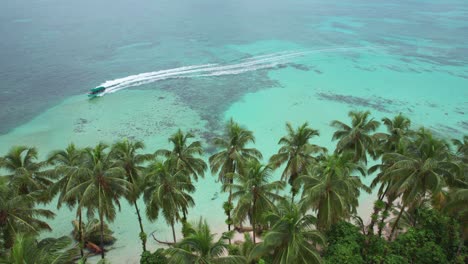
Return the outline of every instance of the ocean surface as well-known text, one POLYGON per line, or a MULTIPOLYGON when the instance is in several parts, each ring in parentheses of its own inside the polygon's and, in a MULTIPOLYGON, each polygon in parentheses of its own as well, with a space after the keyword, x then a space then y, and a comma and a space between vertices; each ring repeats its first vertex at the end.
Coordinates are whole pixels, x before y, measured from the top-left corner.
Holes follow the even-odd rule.
MULTIPOLYGON (((415 127, 424 125, 445 138, 460 137, 468 132, 468 2, 464 0, 406 0, 402 1, 332 0, 328 1, 306 0, 281 1, 213 0, 171 0, 116 1, 2 0, 0 6, 0 151, 2 155, 13 145, 25 144, 38 147, 42 158, 51 150, 64 148, 70 141, 84 147, 103 141, 110 143, 123 137, 145 140, 147 153, 170 146, 166 139, 179 128, 193 132, 207 147, 207 158, 212 150, 207 142, 222 131, 224 122, 231 117, 256 133, 256 146, 267 158, 278 150, 277 142, 285 133, 286 120, 296 126, 306 121, 322 135, 313 142, 333 149, 331 121, 335 119, 348 122, 348 110, 370 110, 377 119, 402 113, 410 117, 415 127), (107 87, 105 95, 93 100, 87 98, 86 91, 100 85, 107 87)), ((114 263, 137 263, 140 252, 139 231, 134 209, 124 201, 122 211, 111 225, 118 240, 109 256, 114 263)), ((209 174, 197 184, 198 191, 194 194, 196 205, 188 216, 195 221, 201 216, 207 217, 215 233, 221 233, 225 228, 222 206, 225 194, 216 195, 221 186, 209 174)), ((70 233, 74 213, 63 208, 52 222, 54 231, 43 236, 57 236, 70 233)), ((154 223, 145 222, 146 232, 155 231, 160 240, 171 240, 170 227, 161 219, 154 223)), ((372 203, 372 195, 362 195, 360 211, 365 218, 372 203)), ((147 243, 152 250, 160 246, 150 238, 147 243)))

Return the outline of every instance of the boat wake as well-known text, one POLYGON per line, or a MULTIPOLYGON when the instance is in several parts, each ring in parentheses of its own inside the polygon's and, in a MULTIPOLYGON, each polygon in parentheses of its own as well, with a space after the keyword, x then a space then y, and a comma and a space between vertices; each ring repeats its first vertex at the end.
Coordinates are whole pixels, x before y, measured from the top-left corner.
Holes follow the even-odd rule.
POLYGON ((102 96, 109 93, 113 93, 131 87, 133 87, 168 79, 189 78, 205 77, 242 74, 242 73, 265 69, 273 68, 279 65, 288 63, 296 58, 315 53, 346 51, 351 51, 366 48, 364 47, 344 47, 340 48, 333 48, 308 51, 287 51, 255 56, 241 60, 236 63, 222 65, 218 64, 209 64, 186 66, 170 69, 138 74, 107 81, 99 85, 106 88, 104 92, 98 96, 102 96))

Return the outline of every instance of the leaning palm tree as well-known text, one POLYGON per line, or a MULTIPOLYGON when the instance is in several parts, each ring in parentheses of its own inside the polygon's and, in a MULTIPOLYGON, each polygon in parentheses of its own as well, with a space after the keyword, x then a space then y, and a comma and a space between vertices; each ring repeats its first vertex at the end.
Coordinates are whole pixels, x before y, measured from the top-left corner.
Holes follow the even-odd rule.
POLYGON ((350 111, 348 115, 351 119, 351 125, 348 125, 342 122, 336 120, 332 121, 331 125, 338 129, 333 135, 333 140, 339 140, 336 147, 336 152, 341 153, 349 150, 354 152, 354 161, 363 161, 366 165, 367 161, 367 152, 372 156, 375 156, 374 139, 372 132, 376 131, 380 124, 379 122, 369 117, 371 112, 367 111, 363 112, 350 111))
POLYGON ((142 247, 143 251, 146 251, 146 234, 144 231, 140 211, 137 202, 141 194, 142 176, 144 168, 143 164, 153 159, 153 155, 149 154, 139 154, 138 152, 144 148, 143 142, 139 141, 130 141, 126 139, 113 144, 111 153, 115 166, 124 169, 125 171, 127 181, 132 185, 131 191, 127 193, 126 198, 129 202, 135 206, 140 229, 140 238, 142 241, 142 247))
POLYGON ((117 166, 112 162, 110 153, 105 150, 109 147, 105 143, 100 143, 93 148, 87 148, 85 155, 84 166, 86 179, 82 182, 70 190, 70 193, 83 192, 78 206, 81 208, 87 208, 88 212, 88 216, 92 216, 97 210, 99 220, 101 225, 101 241, 100 246, 102 250, 101 255, 102 260, 105 256, 104 249, 104 218, 111 222, 115 219, 116 213, 116 205, 120 211, 120 200, 121 196, 125 195, 132 190, 132 186, 125 178, 125 170, 117 166))
POLYGON ((234 200, 238 200, 237 206, 234 208, 233 215, 234 221, 242 223, 247 218, 249 218, 253 229, 253 242, 256 243, 256 235, 257 227, 260 222, 263 213, 274 208, 273 201, 282 199, 282 196, 277 194, 278 191, 284 188, 284 182, 280 181, 269 182, 269 178, 271 177, 272 169, 271 167, 262 165, 256 160, 250 160, 244 167, 243 171, 239 174, 233 175, 237 183, 228 184, 224 187, 233 189, 232 198, 234 200))
POLYGON ((434 138, 431 133, 424 129, 420 129, 412 143, 407 148, 403 154, 397 153, 391 153, 385 154, 382 158, 384 162, 392 164, 386 170, 381 180, 386 180, 392 177, 392 186, 388 190, 401 196, 402 205, 399 213, 393 224, 389 239, 391 240, 399 221, 405 209, 411 204, 419 200, 424 199, 428 193, 436 194, 440 192, 447 182, 452 182, 455 177, 452 170, 458 166, 450 161, 450 153, 448 144, 441 140, 434 138))
POLYGON ((297 179, 298 183, 303 184, 304 186, 302 197, 302 201, 305 207, 313 210, 317 212, 317 228, 321 230, 326 230, 332 225, 342 219, 347 219, 356 213, 356 209, 358 205, 358 199, 361 189, 370 193, 370 189, 362 183, 359 176, 355 176, 354 173, 360 173, 363 177, 365 174, 364 166, 360 163, 353 162, 354 153, 348 152, 340 154, 335 154, 327 156, 317 164, 312 166, 309 170, 309 174, 302 176, 297 179))
POLYGON ((76 247, 70 247, 72 242, 71 238, 65 236, 58 238, 48 238, 37 241, 35 237, 25 235, 20 233, 15 236, 15 242, 7 261, 8 263, 19 264, 29 263, 40 264, 63 264, 72 263, 74 259, 79 255, 76 247))
POLYGON ((266 217, 272 226, 263 238, 263 242, 257 245, 252 251, 249 259, 253 260, 257 260, 262 257, 271 257, 272 263, 286 264, 293 263, 322 263, 320 255, 317 247, 325 244, 324 238, 320 232, 314 229, 314 225, 317 220, 311 215, 306 215, 307 211, 306 207, 283 200, 276 209, 269 213, 266 217))
POLYGON ((281 138, 278 144, 282 145, 277 154, 274 155, 270 158, 270 162, 275 169, 282 165, 286 164, 285 168, 282 174, 281 179, 285 181, 287 180, 291 186, 292 195, 293 199, 298 190, 295 188, 293 183, 297 177, 301 175, 305 170, 309 166, 316 162, 317 158, 313 156, 314 154, 327 152, 325 148, 312 144, 309 141, 315 136, 319 136, 318 130, 310 128, 306 122, 294 130, 291 124, 287 122, 286 127, 288 135, 281 138))
POLYGON ((180 129, 168 139, 174 145, 172 150, 161 149, 156 151, 156 155, 164 156, 166 158, 172 163, 174 167, 180 170, 185 170, 192 176, 195 181, 198 181, 198 177, 204 177, 204 173, 207 168, 206 162, 202 159, 195 155, 203 155, 203 149, 200 141, 195 141, 191 143, 187 142, 192 138, 194 138, 194 136, 191 132, 184 134, 180 129))
MULTIPOLYGON (((52 198, 57 192, 59 195, 57 202, 57 209, 60 209, 64 203, 70 210, 78 204, 82 196, 82 191, 69 192, 73 187, 81 183, 85 180, 85 173, 86 171, 83 166, 84 151, 77 148, 74 144, 70 144, 65 150, 58 150, 53 152, 49 155, 48 162, 55 167, 54 168, 53 172, 58 179, 53 185, 50 191, 52 198)), ((83 246, 84 248, 84 242, 82 238, 82 207, 77 206, 78 227, 79 241, 81 257, 84 258, 83 246)))
POLYGON ((16 146, 11 148, 0 164, 1 168, 5 169, 8 174, 6 176, 10 183, 10 185, 18 190, 19 194, 28 194, 35 191, 43 191, 53 183, 50 178, 50 174, 40 171, 45 167, 46 163, 37 161, 38 155, 36 148, 23 146, 16 146))
POLYGON ((167 223, 171 225, 173 235, 174 243, 176 243, 176 238, 174 224, 180 220, 179 212, 187 213, 188 208, 194 206, 194 201, 190 194, 194 192, 195 188, 185 170, 178 170, 172 167, 170 162, 164 162, 156 161, 148 166, 148 169, 145 181, 144 199, 146 204, 146 212, 149 219, 153 221, 157 219, 160 211, 161 211, 167 223))
POLYGON ((0 231, 3 237, 3 248, 9 249, 13 246, 14 240, 14 235, 19 232, 22 232, 32 234, 37 234, 43 230, 51 230, 51 227, 43 220, 44 218, 49 219, 54 217, 54 213, 48 210, 34 208, 35 204, 35 198, 34 193, 19 195, 14 189, 10 188, 4 183, 0 185, 0 231))
MULTIPOLYGON (((243 164, 250 159, 261 159, 262 155, 256 148, 247 148, 248 143, 255 143, 255 138, 252 131, 250 131, 242 127, 231 119, 226 126, 224 137, 214 139, 214 145, 221 150, 209 158, 209 161, 212 174, 218 174, 218 180, 224 184, 228 183, 232 185, 233 181, 229 176, 235 173, 239 173, 242 169, 243 164)), ((227 222, 229 232, 231 229, 231 225, 232 221, 231 217, 232 199, 232 190, 229 188, 229 194, 228 201, 225 207, 226 212, 228 217, 227 222)))
POLYGON ((189 232, 189 235, 180 242, 175 245, 175 247, 167 250, 167 254, 169 255, 169 263, 182 263, 190 264, 195 263, 212 264, 216 263, 237 264, 246 263, 246 259, 242 256, 232 255, 228 255, 228 244, 224 242, 229 235, 224 233, 219 240, 215 241, 215 234, 212 234, 208 225, 207 222, 201 219, 189 232))

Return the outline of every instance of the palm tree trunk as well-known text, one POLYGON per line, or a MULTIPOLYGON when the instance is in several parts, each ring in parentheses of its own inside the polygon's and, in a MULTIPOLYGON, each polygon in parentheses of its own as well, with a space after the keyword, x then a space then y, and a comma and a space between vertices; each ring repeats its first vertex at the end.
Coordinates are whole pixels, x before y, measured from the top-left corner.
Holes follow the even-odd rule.
POLYGON ((81 257, 83 260, 84 254, 83 249, 84 245, 83 241, 82 226, 82 216, 81 209, 78 209, 78 216, 79 220, 78 224, 79 240, 79 244, 81 257))
POLYGON ((377 206, 378 201, 383 202, 383 199, 388 190, 390 185, 387 185, 387 186, 384 192, 380 195, 379 194, 378 200, 374 205, 374 211, 371 217, 371 221, 368 227, 368 232, 367 230, 368 235, 374 234, 374 226, 377 220, 378 220, 378 216, 381 210, 380 206, 377 206))
POLYGON ((176 243, 176 236, 175 232, 174 223, 171 223, 172 230, 174 243, 176 243))
MULTIPOLYGON (((228 232, 232 231, 231 230, 231 210, 229 210, 228 213, 228 232)), ((231 206, 232 198, 232 190, 231 186, 229 192, 229 196, 228 200, 229 206, 231 206)), ((232 178, 231 180, 230 178, 230 184, 234 183, 233 182, 232 178)), ((228 242, 229 240, 229 244, 231 244, 231 240, 229 237, 228 242)))
POLYGON ((391 241, 394 233, 396 230, 396 228, 401 217, 403 213, 406 206, 405 202, 402 206, 402 207, 395 222, 393 226, 389 237, 388 240, 391 241))
POLYGON ((103 216, 101 212, 99 216, 100 220, 100 240, 101 254, 101 258, 103 259, 105 258, 104 247, 104 227, 103 216))
MULTIPOLYGON (((389 238, 388 236, 388 241, 391 241, 394 233, 396 229, 396 225, 397 226, 399 221, 401 217, 403 212, 404 212, 404 208, 406 207, 406 204, 404 203, 393 226, 389 238)), ((389 247, 385 247, 384 254, 384 256, 381 261, 380 264, 383 264, 388 253, 388 251, 389 247)))
POLYGON ((382 214, 381 219, 378 225, 379 229, 378 232, 378 236, 381 237, 384 225, 385 219, 386 221, 388 211, 390 210, 391 206, 393 203, 393 199, 391 200, 389 199, 386 204, 386 206, 382 214))
POLYGON ((255 210, 256 199, 255 198, 253 202, 252 213, 252 220, 253 236, 253 242, 255 246, 256 244, 256 231, 255 210))
POLYGON ((140 229, 140 237, 142 241, 142 245, 143 251, 144 253, 146 250, 146 235, 143 228, 141 216, 137 204, 136 200, 135 199, 134 204, 138 218, 140 229))

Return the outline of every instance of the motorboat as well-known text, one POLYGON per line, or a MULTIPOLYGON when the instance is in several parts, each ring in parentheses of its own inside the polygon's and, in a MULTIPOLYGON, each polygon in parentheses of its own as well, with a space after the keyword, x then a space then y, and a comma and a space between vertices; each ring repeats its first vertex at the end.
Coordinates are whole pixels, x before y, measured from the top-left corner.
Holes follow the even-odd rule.
POLYGON ((90 90, 89 94, 88 92, 88 97, 93 98, 104 92, 106 89, 105 87, 101 86, 97 87, 96 87, 90 90))

